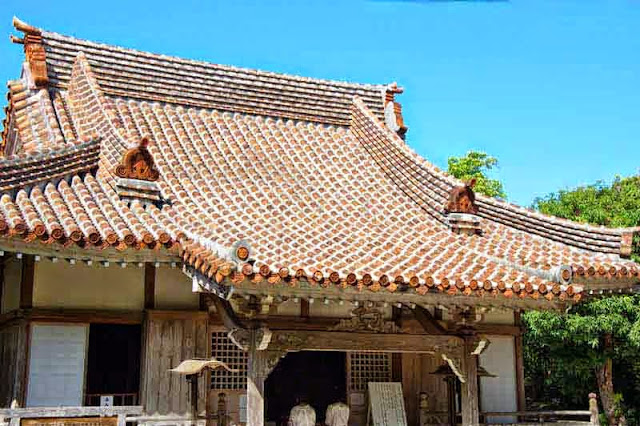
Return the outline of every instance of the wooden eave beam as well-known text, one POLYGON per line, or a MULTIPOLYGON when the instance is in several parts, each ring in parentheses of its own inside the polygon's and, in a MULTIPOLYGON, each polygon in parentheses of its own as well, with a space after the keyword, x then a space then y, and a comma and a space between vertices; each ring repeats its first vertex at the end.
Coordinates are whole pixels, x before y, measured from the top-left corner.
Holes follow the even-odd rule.
POLYGON ((30 309, 19 309, 0 315, 0 326, 18 320, 22 320, 46 322, 81 323, 96 322, 101 323, 124 324, 138 324, 142 323, 143 313, 139 311, 121 311, 99 310, 75 309, 54 309, 32 308, 30 309))
POLYGON ((518 297, 512 298, 501 297, 483 297, 457 295, 453 296, 440 293, 430 293, 423 295, 415 293, 379 291, 375 292, 364 289, 360 290, 353 288, 341 288, 314 286, 302 280, 297 287, 274 285, 259 285, 249 282, 232 283, 230 280, 224 284, 233 287, 234 296, 251 296, 262 297, 266 294, 291 298, 322 300, 326 298, 333 301, 342 300, 346 302, 356 301, 361 302, 386 302, 390 304, 399 303, 418 306, 423 304, 434 305, 467 307, 476 306, 487 306, 504 307, 510 309, 528 309, 562 311, 566 308, 567 303, 556 300, 550 302, 542 297, 538 299, 528 298, 522 299, 518 297))
POLYGON ((351 332, 283 330, 273 330, 268 350, 294 351, 303 350, 330 351, 366 351, 408 353, 457 353, 462 350, 462 338, 454 336, 443 336, 400 334, 390 334, 351 332))
POLYGON ((111 247, 100 250, 91 250, 78 247, 64 247, 57 243, 45 244, 38 242, 30 243, 16 239, 4 237, 0 239, 0 250, 7 252, 12 252, 21 253, 29 255, 39 255, 43 257, 74 258, 80 260, 106 261, 114 264, 119 262, 134 263, 156 262, 163 263, 169 263, 174 262, 181 265, 182 261, 177 252, 164 249, 160 250, 144 249, 128 249, 123 251, 119 251, 111 247))

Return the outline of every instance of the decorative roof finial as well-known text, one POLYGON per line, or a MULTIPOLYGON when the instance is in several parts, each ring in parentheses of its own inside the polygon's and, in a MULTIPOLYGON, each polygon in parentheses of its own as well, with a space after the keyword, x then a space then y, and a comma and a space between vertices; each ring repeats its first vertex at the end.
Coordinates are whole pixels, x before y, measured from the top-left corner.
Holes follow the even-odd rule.
POLYGON ((118 177, 122 178, 149 181, 157 181, 159 177, 159 172, 156 170, 154 162, 147 148, 149 141, 145 136, 140 142, 138 146, 130 149, 126 151, 121 162, 116 168, 115 173, 118 177))
POLYGON ((445 213, 456 213, 477 214, 478 208, 475 203, 475 194, 472 188, 476 183, 476 179, 472 178, 463 185, 465 186, 459 186, 452 189, 449 198, 447 205, 445 207, 445 213))
POLYGON ((444 208, 444 213, 447 214, 450 228, 457 233, 462 233, 470 235, 481 233, 480 223, 480 219, 477 215, 479 209, 475 203, 475 194, 472 188, 476 183, 476 179, 472 178, 462 186, 455 187, 451 190, 448 201, 444 208))
POLYGON ((41 30, 25 23, 14 16, 12 24, 19 31, 24 33, 24 38, 11 37, 11 41, 15 43, 23 44, 26 60, 28 62, 32 80, 36 87, 42 88, 48 86, 48 77, 46 59, 46 55, 41 34, 41 30))
POLYGON ((384 112, 385 120, 385 124, 392 130, 396 132, 399 136, 403 138, 408 129, 404 124, 402 113, 402 108, 401 104, 395 101, 395 95, 403 93, 404 89, 400 87, 394 82, 387 86, 385 94, 385 108, 384 112))

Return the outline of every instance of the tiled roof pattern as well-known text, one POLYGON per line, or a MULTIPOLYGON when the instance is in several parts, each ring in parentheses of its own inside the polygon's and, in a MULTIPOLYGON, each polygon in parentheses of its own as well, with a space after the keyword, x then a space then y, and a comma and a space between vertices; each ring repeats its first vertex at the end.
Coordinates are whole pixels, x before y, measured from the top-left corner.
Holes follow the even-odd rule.
MULTIPOLYGON (((443 172, 413 151, 406 143, 375 121, 375 117, 370 117, 365 128, 354 128, 353 132, 369 140, 368 149, 379 165, 394 182, 429 214, 443 223, 447 220, 442 212, 452 189, 462 183, 443 172)), ((619 253, 623 235, 630 230, 591 226, 549 216, 482 195, 477 193, 476 202, 479 207, 479 215, 487 219, 484 233, 490 235, 495 232, 501 238, 513 228, 565 244, 593 251, 608 253, 619 253)), ((357 109, 363 111, 363 104, 357 109)), ((356 110, 354 114, 364 114, 356 110)), ((482 242, 488 239, 477 239, 482 242)))
MULTIPOLYGON (((28 153, 37 152, 43 149, 60 147, 65 144, 65 140, 56 121, 56 116, 48 92, 44 89, 38 89, 32 90, 28 88, 26 82, 18 80, 8 82, 9 92, 8 97, 9 101, 8 114, 4 124, 5 131, 7 131, 9 117, 13 117, 14 125, 17 130, 17 135, 20 146, 10 147, 9 155, 15 152, 28 153)), ((3 135, 4 142, 7 135, 3 135)))
MULTIPOLYGON (((283 277, 303 277, 337 283, 351 282, 372 289, 415 284, 416 289, 431 288, 455 292, 502 289, 523 288, 522 298, 540 288, 553 288, 556 284, 545 278, 552 265, 536 262, 542 258, 553 265, 570 264, 580 271, 595 262, 611 265, 615 270, 606 269, 609 278, 624 277, 637 272, 631 262, 621 262, 617 256, 592 253, 515 231, 509 248, 499 247, 489 256, 473 248, 473 238, 452 234, 442 222, 434 207, 428 212, 387 176, 388 170, 375 160, 373 141, 360 138, 366 128, 385 131, 380 122, 359 103, 354 112, 355 122, 350 129, 239 114, 114 98, 118 119, 125 126, 129 140, 148 136, 155 142, 149 148, 160 172, 162 192, 172 201, 171 214, 176 226, 185 231, 184 258, 205 273, 219 278, 233 273, 224 251, 240 240, 249 241, 256 264, 238 268, 254 280, 274 282, 283 277)), ((557 295, 567 290, 560 285, 557 295)))
POLYGON ((100 146, 99 141, 89 141, 74 146, 64 147, 56 151, 42 151, 37 155, 23 156, 14 159, 0 158, 0 191, 5 192, 20 188, 29 187, 36 184, 53 180, 69 175, 80 174, 97 168, 99 157, 100 146))
MULTIPOLYGON (((350 101, 349 122, 329 126, 326 121, 305 121, 273 117, 207 104, 207 108, 188 102, 178 105, 172 97, 163 102, 141 96, 133 86, 129 97, 104 87, 88 53, 78 53, 63 89, 44 91, 48 107, 39 107, 34 115, 34 127, 52 115, 59 124, 58 132, 33 132, 25 141, 45 148, 0 163, 0 183, 7 181, 0 199, 0 231, 11 237, 99 248, 114 247, 118 249, 180 247, 184 261, 212 279, 290 285, 301 279, 323 286, 353 286, 364 290, 454 294, 578 300, 584 285, 617 282, 622 288, 639 279, 637 265, 618 256, 625 230, 608 230, 555 219, 479 196, 482 236, 452 234, 442 210, 449 192, 458 182, 415 154, 396 134, 388 129, 366 103, 357 98, 350 101), (150 139, 149 150, 160 176, 157 182, 162 198, 157 205, 122 199, 116 192, 115 169, 126 150, 136 145, 145 137, 150 139), (36 181, 14 183, 16 164, 46 157, 47 164, 35 169, 36 181), (58 167, 45 166, 71 152, 74 159, 90 151, 85 170, 65 169, 61 160, 58 167), (560 266, 571 266, 575 285, 564 284, 555 274, 560 266), (251 263, 238 259, 232 251, 240 244, 250 248, 251 263), (51 169, 49 176, 36 174, 51 169)), ((94 50, 103 46, 90 44, 94 50)))
POLYGON ((66 89, 70 81, 72 66, 78 53, 84 52, 102 89, 108 94, 215 109, 289 118, 340 125, 348 125, 350 118, 350 105, 354 95, 360 96, 375 113, 382 117, 384 108, 383 104, 386 85, 366 85, 308 78, 220 65, 148 53, 81 40, 48 32, 43 32, 50 83, 55 87, 66 89))

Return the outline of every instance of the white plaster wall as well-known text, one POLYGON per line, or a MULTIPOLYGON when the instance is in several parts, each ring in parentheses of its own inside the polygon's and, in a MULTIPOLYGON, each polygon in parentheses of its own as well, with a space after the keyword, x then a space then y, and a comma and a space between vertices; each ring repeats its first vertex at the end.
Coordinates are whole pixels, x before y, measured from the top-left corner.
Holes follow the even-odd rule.
POLYGON ((115 265, 107 267, 93 265, 89 266, 83 263, 70 264, 64 261, 52 262, 48 260, 42 260, 35 263, 34 292, 34 307, 43 308, 109 309, 118 310, 142 310, 144 305, 144 268, 130 265, 125 268, 115 265))
POLYGON ((21 267, 22 269, 21 261, 14 256, 8 256, 5 262, 4 271, 3 296, 2 305, 0 308, 0 313, 10 312, 19 308, 20 296, 21 267))
POLYGON ((189 310, 198 309, 199 305, 199 294, 193 292, 191 279, 186 276, 179 268, 172 268, 168 266, 162 266, 156 269, 155 294, 155 304, 156 309, 176 310, 189 310))
POLYGON ((514 325, 514 310, 496 310, 494 311, 485 313, 483 319, 483 323, 497 324, 506 325, 514 325))
MULTIPOLYGON (((488 348, 480 355, 480 365, 485 368, 488 372, 497 376, 494 378, 485 377, 481 378, 480 386, 481 404, 481 411, 502 412, 510 412, 517 411, 517 392, 515 358, 515 344, 513 336, 489 336, 490 344, 488 348)), ((512 418, 489 418, 493 423, 506 423, 512 420, 512 418)))

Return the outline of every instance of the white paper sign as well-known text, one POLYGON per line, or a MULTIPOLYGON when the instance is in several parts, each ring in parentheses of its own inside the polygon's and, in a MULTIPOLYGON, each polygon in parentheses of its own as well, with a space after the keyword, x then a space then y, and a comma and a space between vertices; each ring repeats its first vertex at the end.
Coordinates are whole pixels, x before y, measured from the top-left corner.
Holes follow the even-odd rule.
POLYGON ((113 402, 114 396, 112 395, 101 395, 100 398, 100 406, 103 407, 111 407, 113 406, 113 402))
POLYGON ((401 383, 395 382, 368 382, 369 398, 369 406, 370 420, 374 426, 407 426, 407 422, 401 383))
POLYGON ((242 424, 247 422, 247 394, 243 394, 239 396, 239 420, 242 424))

